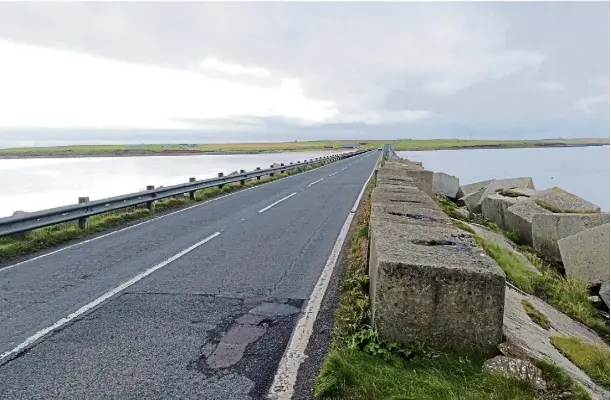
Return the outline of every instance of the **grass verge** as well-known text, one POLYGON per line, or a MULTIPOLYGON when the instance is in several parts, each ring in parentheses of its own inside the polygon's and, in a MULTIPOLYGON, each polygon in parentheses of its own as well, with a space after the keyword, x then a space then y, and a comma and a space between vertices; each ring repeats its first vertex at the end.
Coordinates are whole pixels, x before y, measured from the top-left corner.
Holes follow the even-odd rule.
MULTIPOLYGON (((336 311, 330 348, 319 374, 314 383, 314 396, 319 399, 477 399, 535 399, 540 394, 527 384, 503 376, 482 371, 483 358, 475 354, 443 353, 431 350, 417 343, 407 346, 382 341, 371 325, 371 315, 369 297, 369 283, 367 259, 369 234, 370 196, 372 185, 367 190, 356 223, 356 228, 351 239, 338 307, 336 311)), ((573 383, 569 377, 553 365, 545 364, 544 377, 548 382, 548 390, 560 393, 571 391, 574 399, 583 400, 589 399, 587 393, 573 383)))
POLYGON ((526 300, 522 300, 521 303, 523 308, 531 320, 543 328, 547 330, 549 329, 550 325, 549 321, 546 316, 536 309, 530 302, 526 300))
POLYGON ((452 219, 453 224, 460 229, 470 233, 475 235, 475 231, 466 223, 460 220, 454 219, 452 219))
MULTIPOLYGON (((105 213, 89 217, 89 226, 87 231, 79 229, 76 222, 68 222, 34 230, 23 236, 16 235, 12 236, 0 237, 0 262, 8 261, 15 258, 54 247, 78 239, 82 239, 138 220, 142 220, 153 215, 145 206, 138 206, 122 210, 105 213)), ((247 181, 243 187, 239 182, 224 185, 222 189, 217 187, 203 189, 196 192, 194 200, 190 200, 188 196, 183 196, 168 198, 156 201, 155 206, 155 213, 165 212, 171 210, 176 210, 199 202, 246 188, 273 181, 281 178, 310 170, 316 167, 300 166, 289 172, 278 173, 273 176, 265 176, 258 180, 254 179, 247 181)))
POLYGON ((561 311, 581 322, 603 335, 609 335, 609 329, 588 299, 589 295, 586 283, 577 279, 566 278, 549 268, 541 268, 542 275, 536 274, 526 267, 522 261, 513 253, 495 244, 476 236, 475 239, 490 257, 494 259, 505 273, 509 281, 525 292, 536 295, 549 302, 561 311))
POLYGON ((608 389, 610 384, 610 367, 609 369, 610 362, 609 349, 605 346, 599 346, 586 343, 575 337, 568 337, 552 336, 550 339, 551 343, 564 355, 580 368, 596 383, 608 389))

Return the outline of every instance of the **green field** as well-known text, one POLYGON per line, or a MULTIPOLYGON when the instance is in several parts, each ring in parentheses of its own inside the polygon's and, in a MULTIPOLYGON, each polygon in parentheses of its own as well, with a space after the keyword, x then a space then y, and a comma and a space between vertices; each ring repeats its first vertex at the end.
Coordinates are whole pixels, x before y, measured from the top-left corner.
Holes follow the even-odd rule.
POLYGON ((396 151, 408 151, 468 148, 520 148, 543 147, 566 146, 588 146, 609 144, 609 138, 580 138, 576 139, 554 139, 532 140, 473 140, 451 139, 415 140, 404 139, 397 142, 394 147, 396 151))
POLYGON ((567 146, 587 146, 609 144, 609 138, 587 138, 585 139, 561 139, 527 140, 514 141, 510 140, 471 140, 449 139, 413 140, 408 139, 396 140, 346 140, 246 143, 208 144, 183 144, 103 145, 86 145, 43 147, 31 147, 0 149, 0 158, 55 157, 127 156, 176 155, 209 154, 244 154, 293 151, 322 150, 331 146, 335 149, 339 149, 345 143, 359 143, 362 148, 369 148, 380 147, 385 143, 394 143, 395 150, 402 151, 472 148, 513 148, 567 146))

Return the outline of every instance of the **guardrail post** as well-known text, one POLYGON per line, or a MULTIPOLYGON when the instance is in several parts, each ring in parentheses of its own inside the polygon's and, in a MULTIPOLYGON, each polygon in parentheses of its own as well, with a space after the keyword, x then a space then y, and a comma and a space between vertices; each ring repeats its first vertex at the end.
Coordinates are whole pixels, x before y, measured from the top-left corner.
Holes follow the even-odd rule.
MULTIPOLYGON (((148 209, 152 214, 155 210, 155 202, 156 201, 152 200, 146 203, 148 209)), ((146 189, 147 191, 152 190, 155 188, 154 185, 147 185, 146 189)))
MULTIPOLYGON (((86 218, 82 218, 78 219, 78 225, 81 230, 87 230, 88 228, 88 217, 84 217, 86 218)), ((78 202, 79 204, 88 203, 89 201, 89 197, 80 197, 78 198, 78 202)))
MULTIPOLYGON (((189 195, 190 200, 195 200, 195 191, 191 191, 190 190, 189 195)), ((189 182, 195 182, 196 180, 196 178, 195 177, 191 177, 190 179, 189 177, 189 182)))
MULTIPOLYGON (((224 176, 223 172, 219 172, 218 175, 219 179, 220 178, 224 176)), ((217 188, 221 189, 223 188, 223 184, 221 184, 217 186, 219 187, 217 188)))
MULTIPOLYGON (((245 184, 245 179, 242 179, 240 182, 241 186, 244 186, 245 184)), ((245 172, 245 170, 241 169, 240 172, 240 174, 244 174, 245 172)))
MULTIPOLYGON (((271 174, 270 172, 270 176, 273 177, 274 175, 273 171, 271 174)), ((273 164, 269 166, 271 167, 269 168, 274 168, 273 164)))
MULTIPOLYGON (((254 170, 259 171, 262 169, 260 167, 255 167, 257 168, 254 170)), ((259 180, 262 178, 259 176, 257 176, 256 179, 259 180)))

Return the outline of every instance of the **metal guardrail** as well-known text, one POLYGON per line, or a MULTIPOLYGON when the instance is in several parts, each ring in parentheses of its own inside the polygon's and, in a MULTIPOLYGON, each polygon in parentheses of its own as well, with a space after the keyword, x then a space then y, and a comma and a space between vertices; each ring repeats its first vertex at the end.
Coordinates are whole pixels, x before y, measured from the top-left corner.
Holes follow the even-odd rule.
POLYGON ((238 182, 244 184, 246 180, 291 170, 299 167, 314 165, 324 162, 337 161, 365 153, 371 150, 361 150, 354 152, 321 157, 305 162, 300 162, 273 168, 252 171, 228 176, 208 179, 154 189, 87 202, 2 218, 0 218, 0 237, 23 232, 52 225, 78 220, 81 227, 86 228, 86 218, 95 215, 143 204, 152 205, 154 201, 188 193, 193 197, 197 190, 238 182))

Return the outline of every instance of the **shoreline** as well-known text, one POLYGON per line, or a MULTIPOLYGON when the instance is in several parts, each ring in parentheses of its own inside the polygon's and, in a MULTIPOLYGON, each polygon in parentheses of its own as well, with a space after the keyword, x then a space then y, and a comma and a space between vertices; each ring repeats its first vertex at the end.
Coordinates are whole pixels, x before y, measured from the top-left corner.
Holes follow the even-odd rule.
MULTIPOLYGON (((298 149, 271 150, 247 151, 211 151, 189 150, 166 150, 162 151, 140 150, 115 150, 108 152, 101 152, 97 154, 77 153, 27 153, 15 154, 3 153, 0 149, 0 159, 29 159, 52 158, 67 158, 126 157, 186 156, 203 155, 237 155, 270 154, 313 151, 330 152, 352 149, 342 149, 300 148, 298 149)), ((417 148, 413 149, 405 148, 395 148, 395 151, 410 151, 414 152, 421 151, 462 150, 485 149, 514 149, 537 148, 580 147, 592 147, 609 146, 609 143, 536 143, 524 145, 517 143, 514 145, 505 143, 496 145, 492 144, 453 146, 441 146, 429 148, 417 148)))

